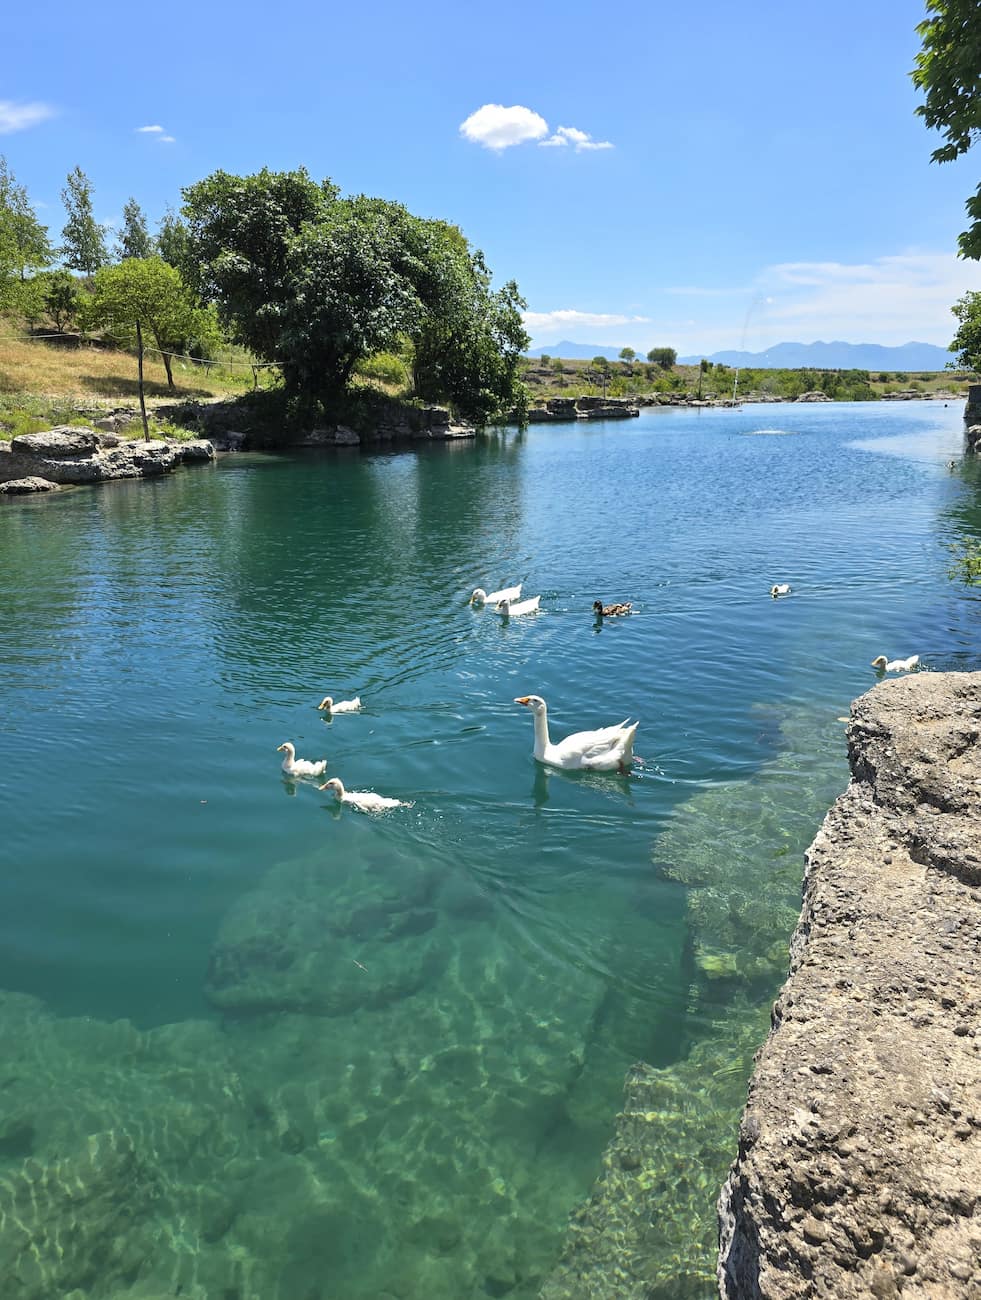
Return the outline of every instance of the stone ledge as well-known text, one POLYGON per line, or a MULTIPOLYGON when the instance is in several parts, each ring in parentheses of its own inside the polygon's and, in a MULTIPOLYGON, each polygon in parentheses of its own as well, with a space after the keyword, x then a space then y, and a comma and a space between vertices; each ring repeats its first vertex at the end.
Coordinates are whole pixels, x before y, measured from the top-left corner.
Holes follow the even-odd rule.
POLYGON ((791 948, 791 973, 773 1009, 771 1032, 758 1057, 740 1130, 739 1152, 720 1198, 720 1295, 728 1300, 807 1300, 811 1297, 916 1297, 951 1300, 981 1295, 981 899, 977 888, 981 833, 981 674, 922 674, 881 684, 854 703, 847 737, 854 780, 833 806, 805 859, 804 905, 791 948))

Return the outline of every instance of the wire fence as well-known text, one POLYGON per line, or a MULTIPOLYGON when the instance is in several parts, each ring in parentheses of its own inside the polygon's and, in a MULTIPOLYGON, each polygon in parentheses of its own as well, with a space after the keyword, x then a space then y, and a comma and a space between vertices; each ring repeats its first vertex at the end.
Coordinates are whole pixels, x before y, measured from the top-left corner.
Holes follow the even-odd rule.
MULTIPOLYGON (((153 354, 165 359, 185 361, 204 369, 206 374, 213 368, 234 370, 237 366, 253 373, 254 388, 258 387, 259 374, 264 370, 285 368, 288 362, 264 362, 246 361, 235 358, 230 355, 224 358, 206 358, 164 350, 149 346, 143 346, 144 355, 153 354)), ((54 332, 42 334, 16 334, 5 336, 16 341, 30 342, 52 340, 64 341, 74 339, 80 344, 87 342, 93 345, 102 342, 75 332, 54 332)), ((107 350, 123 351, 110 344, 107 350)))

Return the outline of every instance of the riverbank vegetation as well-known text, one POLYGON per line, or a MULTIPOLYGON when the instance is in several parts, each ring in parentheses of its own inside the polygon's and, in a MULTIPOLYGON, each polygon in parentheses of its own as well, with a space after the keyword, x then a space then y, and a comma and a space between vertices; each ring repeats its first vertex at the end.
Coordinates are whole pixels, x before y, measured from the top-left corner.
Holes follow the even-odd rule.
MULTIPOLYGON (((496 291, 482 254, 450 223, 415 216, 396 202, 363 196, 344 197, 329 180, 314 181, 304 169, 239 176, 218 171, 182 191, 182 208, 168 211, 152 236, 137 199, 128 200, 114 243, 93 217, 92 185, 80 168, 72 169, 62 194, 67 216, 59 245, 39 220, 25 192, 0 156, 0 387, 5 409, 30 414, 50 398, 84 412, 93 400, 131 400, 138 394, 135 355, 138 332, 145 347, 145 390, 151 401, 179 397, 206 400, 266 391, 269 414, 278 428, 332 420, 357 423, 359 406, 368 414, 379 394, 407 404, 446 403, 457 417, 479 425, 523 411, 528 400, 586 396, 793 400, 807 392, 820 392, 837 401, 964 393, 969 372, 919 374, 848 371, 733 369, 722 364, 678 365, 674 348, 652 348, 643 359, 626 347, 615 357, 587 361, 522 355, 530 342, 522 324, 523 301, 513 280, 496 291)), ((970 365, 977 350, 963 346, 961 360, 970 365)))
MULTIPOLYGON (((94 221, 91 183, 79 167, 71 172, 62 196, 68 218, 58 246, 38 219, 23 188, 0 158, 0 310, 10 342, 60 344, 84 340, 131 351, 142 341, 163 369, 170 394, 217 395, 210 365, 231 348, 240 349, 242 378, 282 389, 282 412, 307 421, 347 409, 365 384, 419 402, 446 403, 459 418, 481 424, 525 404, 519 360, 529 341, 520 317, 524 303, 513 280, 495 290, 483 256, 453 224, 415 216, 400 204, 364 196, 344 197, 329 180, 314 181, 304 169, 236 176, 220 171, 183 190, 181 212, 168 212, 153 239, 136 199, 129 200, 115 246, 110 251, 107 230, 94 221)), ((83 386, 123 396, 124 380, 97 367, 82 378, 83 386)), ((18 364, 4 349, 0 387, 9 391, 19 386, 18 364)), ((38 349, 30 389, 46 392, 47 349, 38 349)), ((150 392, 160 380, 151 373, 150 392)))
POLYGON ((679 398, 732 399, 749 400, 753 397, 794 401, 804 393, 819 391, 835 401, 866 401, 903 396, 964 395, 971 380, 971 372, 871 372, 863 370, 765 369, 736 368, 704 361, 699 365, 663 365, 637 359, 611 360, 600 356, 588 361, 545 356, 525 360, 522 377, 533 400, 600 395, 627 397, 656 393, 679 398))

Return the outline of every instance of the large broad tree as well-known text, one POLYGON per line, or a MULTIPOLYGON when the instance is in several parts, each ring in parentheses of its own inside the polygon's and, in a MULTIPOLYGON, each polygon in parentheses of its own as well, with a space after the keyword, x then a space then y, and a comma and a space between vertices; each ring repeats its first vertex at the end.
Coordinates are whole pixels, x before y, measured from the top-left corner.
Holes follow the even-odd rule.
POLYGON ((54 261, 54 253, 48 238, 47 229, 38 220, 24 187, 18 184, 4 157, 0 154, 0 307, 16 305, 17 288, 32 274, 54 261))
POLYGON ((510 359, 508 335, 516 325, 523 348, 527 343, 509 288, 493 296, 484 262, 455 228, 415 217, 399 204, 363 196, 343 199, 330 181, 314 182, 304 169, 286 173, 264 171, 242 178, 219 171, 184 191, 188 263, 203 299, 214 303, 233 338, 261 357, 281 365, 287 390, 329 406, 342 395, 356 364, 373 353, 413 343, 415 377, 421 396, 451 401, 462 414, 483 419, 496 389, 496 410, 517 397, 517 364, 510 359))
POLYGON ((138 325, 151 335, 164 362, 169 387, 175 388, 172 370, 172 354, 180 354, 195 340, 200 342, 203 335, 215 335, 215 328, 209 313, 199 307, 176 269, 158 257, 143 259, 127 259, 117 264, 100 268, 95 274, 91 300, 85 305, 84 322, 87 328, 101 328, 122 344, 131 342, 138 325))
MULTIPOLYGON (((968 151, 981 134, 981 8, 976 0, 926 0, 927 17, 916 29, 924 42, 911 75, 916 86, 925 92, 925 102, 915 109, 929 127, 940 130, 946 142, 930 155, 935 162, 952 161, 968 151)), ((981 259, 981 188, 965 203, 972 224, 959 237, 960 255, 967 258, 981 259)))
POLYGON ((427 400, 448 401, 460 415, 481 425, 507 407, 516 408, 522 416, 526 407, 526 392, 520 380, 520 359, 530 344, 521 313, 526 304, 513 280, 494 293, 491 289, 491 276, 479 250, 472 250, 458 228, 428 221, 421 226, 430 249, 423 292, 427 310, 412 337, 414 356, 413 369, 416 392, 427 400))
POLYGON ((61 251, 66 266, 90 276, 109 261, 103 227, 96 222, 93 215, 91 182, 77 165, 69 175, 61 195, 67 214, 67 220, 62 232, 63 244, 61 251))
POLYGON ((145 259, 154 255, 153 240, 149 233, 145 216, 136 198, 130 198, 123 206, 123 225, 117 241, 116 250, 119 260, 130 258, 145 259))

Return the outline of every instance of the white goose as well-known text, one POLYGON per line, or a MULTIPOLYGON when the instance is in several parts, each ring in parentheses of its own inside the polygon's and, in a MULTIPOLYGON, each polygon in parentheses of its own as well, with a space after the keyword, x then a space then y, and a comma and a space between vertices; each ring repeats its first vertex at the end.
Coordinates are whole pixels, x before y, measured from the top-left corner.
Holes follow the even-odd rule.
POLYGON ((479 607, 489 604, 495 607, 501 599, 516 600, 520 599, 522 584, 489 593, 478 587, 473 591, 469 604, 479 607))
POLYGON ((401 807, 412 807, 412 801, 402 801, 394 798, 383 796, 371 791, 347 791, 340 779, 336 777, 317 787, 321 790, 331 790, 338 802, 351 805, 364 812, 379 812, 401 807))
POLYGON ((784 583, 773 585, 770 590, 771 597, 776 598, 782 596, 791 594, 792 588, 790 584, 784 583))
POLYGON ((549 739, 546 702, 540 696, 515 697, 515 702, 531 708, 534 719, 534 757, 540 762, 559 768, 627 773, 633 758, 633 743, 638 724, 625 719, 623 723, 608 727, 575 733, 554 744, 549 739))
POLYGON ((880 655, 871 662, 871 666, 882 672, 904 672, 911 671, 917 668, 919 664, 919 655, 913 655, 905 659, 888 661, 885 655, 880 655))
POLYGON ((306 776, 313 777, 322 775, 326 769, 326 760, 313 761, 295 758, 295 748, 292 742, 285 742, 277 748, 277 752, 285 751, 286 755, 282 763, 282 769, 285 774, 292 777, 299 777, 306 776))
POLYGON ((495 607, 497 612, 501 614, 503 618, 515 617, 539 611, 540 595, 526 600, 516 602, 506 597, 499 600, 495 607))
POLYGON ((336 701, 329 694, 322 699, 317 709, 331 714, 350 713, 359 711, 361 707, 361 698, 357 696, 349 700, 336 701))

